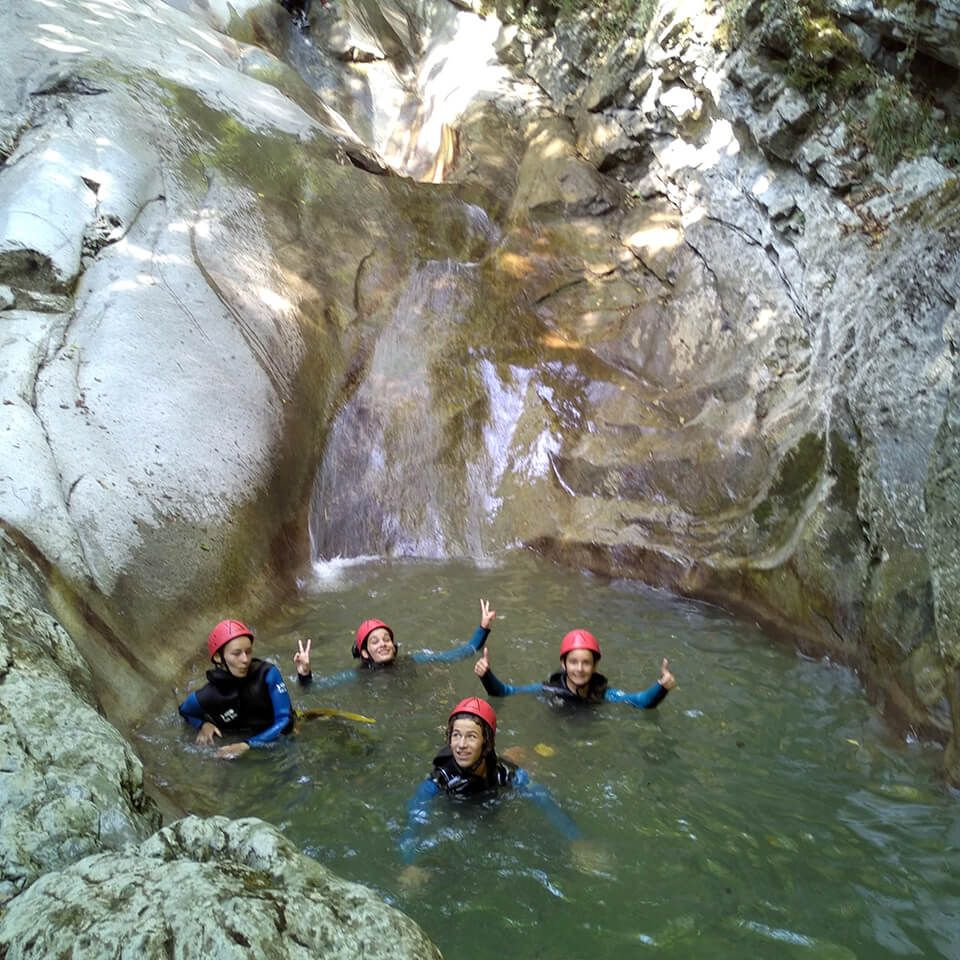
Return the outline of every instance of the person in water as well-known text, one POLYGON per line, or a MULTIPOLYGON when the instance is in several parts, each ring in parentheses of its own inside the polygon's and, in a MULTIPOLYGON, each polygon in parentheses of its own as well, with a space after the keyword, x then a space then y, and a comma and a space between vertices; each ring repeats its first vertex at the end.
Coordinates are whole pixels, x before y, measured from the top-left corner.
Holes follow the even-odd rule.
POLYGON ((584 704, 603 702, 624 702, 640 709, 651 709, 656 707, 676 685, 676 679, 670 671, 668 658, 663 658, 659 680, 646 690, 632 693, 608 686, 607 678, 596 670, 601 654, 600 646, 593 634, 583 629, 575 629, 566 634, 561 643, 560 650, 561 670, 544 682, 520 686, 504 683, 495 676, 489 665, 489 652, 487 647, 473 669, 489 695, 499 697, 522 693, 545 694, 554 701, 567 703, 584 704))
POLYGON ((217 624, 208 636, 207 649, 214 667, 206 672, 208 683, 199 690, 190 694, 179 708, 180 715, 197 731, 196 744, 212 745, 215 738, 229 735, 250 733, 248 739, 220 747, 216 755, 220 758, 235 758, 250 749, 273 742, 293 728, 294 714, 290 698, 278 666, 252 657, 253 633, 239 620, 224 620, 217 624))
MULTIPOLYGON (((390 627, 382 620, 370 619, 362 622, 356 630, 354 642, 351 647, 352 656, 360 661, 360 670, 348 669, 316 681, 319 686, 330 687, 357 678, 362 670, 379 670, 393 666, 398 660, 399 646, 390 627)), ((491 609, 488 601, 480 599, 481 613, 480 624, 469 642, 453 649, 439 652, 428 650, 414 651, 409 658, 415 663, 454 662, 481 651, 490 632, 490 626, 496 615, 496 611, 491 609)), ((300 683, 306 685, 313 683, 310 659, 312 641, 308 638, 305 642, 298 640, 298 650, 293 657, 300 683)))
MULTIPOLYGON (((530 798, 541 807, 550 821, 568 840, 577 841, 581 833, 571 818, 561 810, 545 787, 533 783, 527 771, 498 756, 495 749, 496 713, 487 701, 475 696, 460 701, 452 710, 448 719, 445 745, 434 758, 432 771, 421 783, 408 805, 408 822, 400 841, 401 858, 411 867, 417 853, 418 833, 428 822, 432 801, 442 794, 459 800, 471 798, 484 799, 494 796, 503 789, 513 789, 530 798)), ((407 874, 408 886, 415 875, 407 874)))

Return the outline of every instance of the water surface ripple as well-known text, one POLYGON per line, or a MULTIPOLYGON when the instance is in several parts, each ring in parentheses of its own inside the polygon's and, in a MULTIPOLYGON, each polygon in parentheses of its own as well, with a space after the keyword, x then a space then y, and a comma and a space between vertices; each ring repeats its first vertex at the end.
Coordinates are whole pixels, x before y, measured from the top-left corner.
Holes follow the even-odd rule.
MULTIPOLYGON (((280 826, 295 843, 339 874, 372 886, 415 918, 450 958, 608 958, 654 954, 662 958, 815 958, 819 960, 960 957, 960 803, 938 782, 939 747, 900 741, 881 724, 851 672, 825 662, 810 662, 718 610, 629 584, 586 577, 521 555, 501 564, 367 562, 324 566, 293 605, 256 627, 258 653, 281 663, 298 706, 336 706, 378 718, 373 728, 334 720, 311 721, 280 745, 225 764, 196 749, 172 712, 143 726, 140 745, 157 778, 194 813, 261 816, 280 826), (515 796, 484 806, 438 802, 418 862, 428 875, 420 890, 403 889, 397 845, 408 797, 428 770, 450 708, 460 697, 482 692, 469 660, 449 665, 412 665, 364 677, 331 690, 297 691, 291 659, 298 635, 314 637, 314 673, 324 676, 349 667, 352 633, 361 618, 377 616, 393 625, 403 653, 426 647, 442 649, 467 640, 478 622, 480 596, 490 598, 499 613, 490 641, 491 661, 501 679, 522 683, 544 678, 555 666, 560 636, 575 624, 595 631, 603 647, 602 667, 613 685, 634 691, 653 682, 661 655, 669 656, 680 685, 655 712, 614 704, 563 715, 532 696, 498 700, 498 748, 515 753, 581 827, 589 854, 577 857, 536 806, 515 796)), ((181 695, 201 682, 204 663, 198 659, 184 678, 181 695)))

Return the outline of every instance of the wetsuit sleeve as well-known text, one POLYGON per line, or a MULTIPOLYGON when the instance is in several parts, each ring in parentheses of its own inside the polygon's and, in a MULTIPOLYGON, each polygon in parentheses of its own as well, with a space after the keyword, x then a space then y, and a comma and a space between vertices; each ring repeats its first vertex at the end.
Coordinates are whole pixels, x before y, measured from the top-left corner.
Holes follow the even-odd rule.
POLYGON ((289 728, 292 722, 293 712, 291 700, 282 676, 277 666, 271 666, 265 678, 274 715, 274 722, 270 727, 247 740, 248 744, 252 747, 262 746, 274 741, 289 728))
POLYGON ((437 652, 429 650, 416 651, 410 656, 414 662, 421 663, 453 662, 467 657, 481 649, 490 633, 489 629, 479 626, 468 643, 447 651, 437 652))
POLYGON ((407 824, 399 842, 399 847, 402 860, 406 864, 412 863, 417 853, 417 840, 418 830, 428 823, 430 802, 440 793, 440 788, 434 780, 429 777, 422 781, 414 795, 408 803, 407 809, 408 813, 407 824))
POLYGON ((179 707, 179 712, 182 718, 188 722, 193 728, 199 730, 203 723, 205 718, 205 713, 195 693, 191 693, 179 707))
POLYGON ((317 678, 311 673, 305 676, 297 674, 298 684, 302 687, 314 687, 318 689, 325 689, 340 685, 357 679, 359 672, 356 668, 348 668, 331 675, 317 678))
POLYGON ((669 691, 656 681, 651 687, 644 691, 630 693, 614 688, 606 688, 604 699, 610 702, 625 702, 638 709, 654 709, 667 695, 669 691))
POLYGON ((530 799, 542 810, 548 821, 570 841, 578 840, 581 836, 581 832, 574 822, 558 805, 546 787, 532 782, 528 773, 525 769, 519 768, 515 771, 513 783, 519 794, 530 799))
POLYGON ((503 682, 496 677, 492 670, 489 670, 480 678, 486 692, 492 697, 504 697, 520 693, 540 693, 543 689, 542 684, 538 683, 519 686, 510 685, 503 682))

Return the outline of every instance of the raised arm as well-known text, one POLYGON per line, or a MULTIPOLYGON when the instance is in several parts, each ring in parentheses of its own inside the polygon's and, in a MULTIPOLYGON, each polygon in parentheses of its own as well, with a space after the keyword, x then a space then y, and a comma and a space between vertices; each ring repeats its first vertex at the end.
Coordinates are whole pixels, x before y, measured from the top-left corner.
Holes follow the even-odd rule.
POLYGON ((491 609, 488 601, 480 599, 481 615, 480 623, 469 642, 458 647, 446 651, 438 652, 427 650, 416 651, 411 656, 414 662, 421 663, 452 662, 466 658, 480 650, 483 646, 490 632, 490 626, 496 615, 496 611, 491 609))
POLYGON ((293 659, 297 672, 298 684, 302 687, 315 687, 319 689, 325 689, 358 679, 358 671, 354 668, 348 668, 326 677, 314 678, 310 662, 310 656, 312 640, 308 637, 305 642, 298 639, 298 651, 294 654, 293 659))
POLYGON ((667 658, 663 658, 661 666, 661 674, 659 680, 646 690, 632 693, 614 688, 606 688, 604 699, 611 702, 625 702, 638 709, 655 709, 659 704, 676 685, 676 679, 669 669, 669 662, 667 658))
POLYGON ((495 676, 489 665, 489 648, 485 646, 482 655, 474 665, 474 672, 480 679, 486 691, 490 696, 499 697, 509 696, 518 693, 540 693, 543 685, 539 683, 520 686, 514 686, 503 682, 495 676))
POLYGON ((302 686, 307 686, 311 684, 313 679, 310 661, 310 655, 312 644, 312 638, 307 638, 305 642, 298 638, 297 643, 298 649, 293 658, 297 673, 298 683, 302 686))

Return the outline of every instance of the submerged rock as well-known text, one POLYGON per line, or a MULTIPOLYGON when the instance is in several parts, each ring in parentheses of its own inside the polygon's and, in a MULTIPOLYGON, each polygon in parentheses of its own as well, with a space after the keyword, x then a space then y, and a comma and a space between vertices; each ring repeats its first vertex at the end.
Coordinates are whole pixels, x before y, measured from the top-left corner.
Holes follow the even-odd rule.
POLYGON ((322 957, 326 960, 428 960, 442 955, 415 923, 366 888, 340 879, 296 850, 276 829, 260 820, 188 817, 164 829, 139 846, 124 853, 93 855, 62 871, 48 874, 10 904, 0 922, 0 953, 23 960, 45 960, 66 955, 78 960, 105 960, 116 956, 169 957, 183 960, 242 957, 292 958, 322 957))

